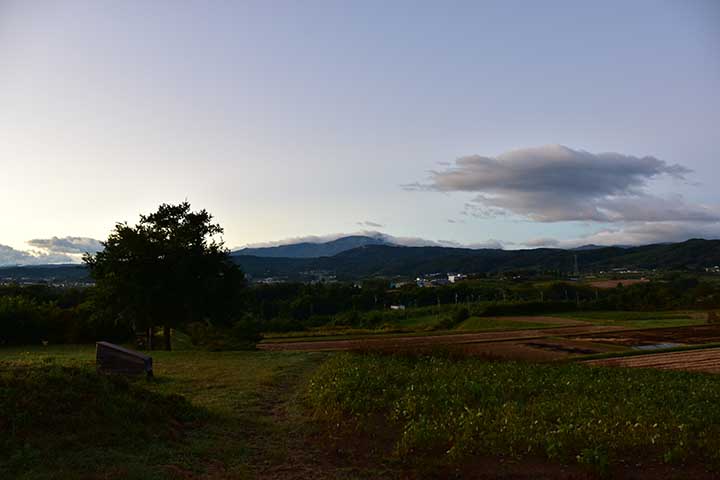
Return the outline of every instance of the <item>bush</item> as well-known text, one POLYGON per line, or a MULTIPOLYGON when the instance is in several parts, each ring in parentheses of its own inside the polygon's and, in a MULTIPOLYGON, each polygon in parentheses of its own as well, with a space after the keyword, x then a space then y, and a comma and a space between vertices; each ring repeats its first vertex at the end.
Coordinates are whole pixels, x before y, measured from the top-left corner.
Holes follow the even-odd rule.
POLYGON ((212 351, 235 350, 243 350, 254 349, 257 342, 261 340, 261 329, 262 325, 259 319, 251 314, 245 314, 241 319, 237 321, 230 327, 216 327, 207 323, 199 322, 194 322, 187 325, 186 330, 193 345, 204 347, 212 351))

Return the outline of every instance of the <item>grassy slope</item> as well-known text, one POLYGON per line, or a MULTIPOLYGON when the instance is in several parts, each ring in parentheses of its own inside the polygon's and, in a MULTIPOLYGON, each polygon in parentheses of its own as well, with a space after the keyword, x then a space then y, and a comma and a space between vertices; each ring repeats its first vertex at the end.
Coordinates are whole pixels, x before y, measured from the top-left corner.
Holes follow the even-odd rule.
MULTIPOLYGON (((106 472, 109 478, 176 478, 182 475, 215 475, 225 478, 252 478, 251 465, 256 462, 260 451, 282 433, 283 428, 268 416, 268 402, 272 402, 284 386, 298 383, 326 356, 319 354, 244 352, 215 353, 195 351, 153 352, 156 381, 149 383, 142 379, 133 381, 139 387, 160 394, 179 394, 208 414, 203 420, 185 425, 182 430, 182 439, 176 442, 139 440, 134 448, 97 447, 91 442, 64 452, 38 452, 32 457, 15 459, 11 478, 74 478, 106 472)), ((0 349, 0 368, 37 367, 50 364, 76 367, 91 371, 95 350, 88 346, 62 346, 64 347, 0 349)), ((70 433, 64 432, 50 432, 59 442, 70 433)), ((11 465, 0 457, 0 472, 11 465)), ((283 455, 282 442, 275 447, 276 455, 283 455)), ((113 420, 119 422, 128 421, 121 416, 113 420)))

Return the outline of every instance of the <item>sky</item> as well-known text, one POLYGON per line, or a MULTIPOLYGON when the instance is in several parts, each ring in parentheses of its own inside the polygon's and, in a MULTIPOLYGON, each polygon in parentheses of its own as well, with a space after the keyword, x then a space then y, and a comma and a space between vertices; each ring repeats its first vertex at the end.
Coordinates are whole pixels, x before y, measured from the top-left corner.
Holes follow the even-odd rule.
POLYGON ((195 209, 206 208, 225 229, 224 242, 231 248, 311 237, 318 240, 356 232, 380 232, 407 244, 430 243, 511 248, 597 244, 643 244, 699 237, 720 239, 720 197, 717 192, 720 153, 720 2, 712 0, 664 1, 317 1, 0 1, 0 264, 76 261, 82 251, 97 251, 117 221, 133 222, 162 203, 189 201, 195 209))

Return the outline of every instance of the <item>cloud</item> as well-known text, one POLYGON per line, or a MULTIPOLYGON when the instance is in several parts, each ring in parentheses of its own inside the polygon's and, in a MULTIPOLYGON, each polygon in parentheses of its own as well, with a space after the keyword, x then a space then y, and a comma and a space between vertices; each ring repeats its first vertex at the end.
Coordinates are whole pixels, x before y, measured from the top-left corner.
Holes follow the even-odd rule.
POLYGON ((101 242, 95 239, 86 237, 75 237, 69 236, 61 238, 55 236, 48 239, 34 239, 26 242, 31 246, 53 254, 72 254, 95 253, 103 249, 101 242))
POLYGON ((645 191, 649 182, 660 177, 670 177, 682 181, 692 171, 680 165, 670 164, 650 156, 638 157, 616 153, 592 153, 559 145, 550 145, 509 151, 496 157, 470 156, 459 158, 448 168, 430 173, 429 184, 412 183, 404 187, 410 190, 427 190, 445 192, 468 192, 476 194, 471 202, 466 203, 463 214, 478 217, 493 217, 511 215, 539 222, 585 221, 600 222, 639 222, 672 221, 720 222, 720 211, 716 208, 688 203, 679 195, 664 197, 653 195, 645 191))
POLYGON ((529 247, 533 248, 550 247, 561 247, 561 243, 560 240, 552 238, 536 238, 523 242, 523 245, 529 247))
POLYGON ((690 222, 645 222, 617 228, 604 229, 574 241, 575 244, 622 245, 640 245, 670 242, 681 242, 693 238, 720 239, 720 224, 701 224, 690 222))
POLYGON ((4 245, 0 245, 0 266, 29 265, 67 263, 74 263, 78 260, 70 256, 62 254, 50 254, 39 252, 17 250, 9 246, 4 245))
POLYGON ((531 248, 543 247, 560 248, 574 248, 585 245, 599 245, 606 246, 621 245, 634 246, 673 242, 682 242, 693 238, 720 239, 720 223, 674 222, 639 222, 625 225, 621 227, 606 228, 590 234, 571 239, 562 240, 551 238, 538 238, 521 242, 523 246, 531 248))
POLYGON ((365 221, 357 222, 357 226, 358 225, 362 227, 379 228, 384 228, 384 225, 370 221, 365 221))

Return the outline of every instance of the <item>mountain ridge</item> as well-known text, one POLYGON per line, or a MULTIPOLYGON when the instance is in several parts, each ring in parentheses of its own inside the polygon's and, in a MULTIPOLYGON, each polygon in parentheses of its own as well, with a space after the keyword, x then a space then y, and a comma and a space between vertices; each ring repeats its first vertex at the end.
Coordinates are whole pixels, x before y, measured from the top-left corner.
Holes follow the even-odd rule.
MULTIPOLYGON (((576 257, 581 274, 616 268, 649 270, 656 269, 677 269, 700 270, 720 264, 720 240, 692 239, 684 242, 655 244, 635 247, 614 246, 580 250, 569 250, 554 248, 541 248, 520 250, 478 249, 431 246, 417 247, 369 244, 343 251, 333 256, 313 257, 264 257, 234 253, 231 258, 252 278, 282 277, 291 280, 306 280, 315 272, 325 272, 335 275, 341 280, 355 280, 372 277, 413 277, 420 274, 453 272, 460 273, 493 273, 522 270, 560 271, 567 275, 573 274, 576 257)), ((51 279, 58 281, 82 281, 90 278, 84 265, 68 265, 47 265, 0 267, 0 280, 10 281, 24 279, 41 281, 51 279)))
POLYGON ((249 255, 267 258, 316 258, 336 255, 345 251, 368 245, 395 245, 379 237, 364 235, 349 235, 325 242, 302 242, 266 247, 248 247, 233 251, 230 255, 249 255))

